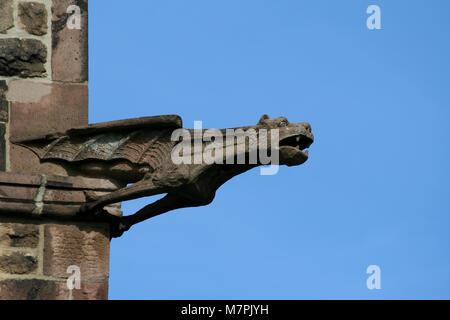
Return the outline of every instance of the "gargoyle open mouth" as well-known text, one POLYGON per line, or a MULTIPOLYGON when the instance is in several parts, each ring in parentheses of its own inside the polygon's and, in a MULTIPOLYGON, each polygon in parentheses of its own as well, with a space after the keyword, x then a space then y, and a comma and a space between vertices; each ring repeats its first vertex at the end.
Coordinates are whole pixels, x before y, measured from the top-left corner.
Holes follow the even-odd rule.
POLYGON ((284 164, 288 166, 293 166, 303 164, 307 160, 309 155, 309 151, 305 150, 314 142, 313 138, 307 135, 298 134, 293 136, 288 137, 281 140, 279 144, 280 154, 280 164, 284 164))

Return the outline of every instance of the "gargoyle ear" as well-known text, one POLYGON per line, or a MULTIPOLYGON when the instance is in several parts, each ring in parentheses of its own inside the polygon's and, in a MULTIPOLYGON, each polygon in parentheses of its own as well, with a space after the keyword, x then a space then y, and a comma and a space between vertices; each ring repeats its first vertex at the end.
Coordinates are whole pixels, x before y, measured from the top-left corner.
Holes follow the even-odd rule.
POLYGON ((266 114, 265 114, 260 118, 259 123, 263 123, 266 119, 267 120, 271 118, 266 114))

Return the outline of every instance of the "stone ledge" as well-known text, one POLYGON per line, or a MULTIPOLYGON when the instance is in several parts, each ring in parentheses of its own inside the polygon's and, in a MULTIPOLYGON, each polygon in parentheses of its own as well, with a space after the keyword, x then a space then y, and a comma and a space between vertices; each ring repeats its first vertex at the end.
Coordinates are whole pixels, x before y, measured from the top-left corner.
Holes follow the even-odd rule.
MULTIPOLYGON (((49 218, 61 220, 88 221, 88 219, 81 217, 77 214, 79 207, 84 203, 93 197, 100 196, 118 189, 115 184, 107 180, 76 177, 12 173, 0 172, 0 216, 42 218, 49 218)), ((116 204, 105 207, 108 212, 116 216, 121 216, 120 204, 116 204)), ((100 218, 95 221, 102 221, 100 218)))

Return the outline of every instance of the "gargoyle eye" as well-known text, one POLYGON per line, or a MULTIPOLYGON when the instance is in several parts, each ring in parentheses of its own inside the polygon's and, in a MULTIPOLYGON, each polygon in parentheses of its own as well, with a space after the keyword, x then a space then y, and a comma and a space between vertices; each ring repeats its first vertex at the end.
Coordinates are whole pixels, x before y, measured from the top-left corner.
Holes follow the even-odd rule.
POLYGON ((281 119, 278 124, 279 127, 287 126, 288 124, 288 120, 286 119, 281 119))

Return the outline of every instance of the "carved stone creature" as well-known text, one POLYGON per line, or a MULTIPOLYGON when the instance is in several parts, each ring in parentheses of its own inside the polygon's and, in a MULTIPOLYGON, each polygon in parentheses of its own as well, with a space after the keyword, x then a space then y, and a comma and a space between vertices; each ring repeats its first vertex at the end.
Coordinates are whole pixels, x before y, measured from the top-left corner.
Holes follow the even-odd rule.
MULTIPOLYGON (((194 163, 190 162, 175 164, 172 157, 173 150, 179 144, 187 141, 173 141, 172 136, 175 130, 182 130, 182 119, 175 115, 167 115, 109 122, 91 125, 81 128, 71 129, 64 133, 38 137, 32 140, 12 142, 32 150, 39 158, 41 162, 51 162, 66 168, 71 175, 79 176, 105 178, 116 181, 121 188, 87 203, 80 208, 80 214, 88 215, 107 216, 112 220, 111 236, 118 237, 135 224, 155 216, 175 209, 207 205, 213 201, 217 189, 231 178, 263 164, 258 153, 257 160, 249 164, 252 150, 249 143, 242 144, 238 139, 231 140, 231 149, 226 149, 229 145, 223 147, 223 158, 219 161, 194 163), (110 204, 158 194, 167 194, 163 198, 147 206, 130 216, 114 217, 102 209, 110 204), (245 163, 239 162, 242 157, 246 159, 245 163), (226 151, 233 149, 232 153, 226 151)), ((265 114, 256 125, 234 129, 242 129, 245 133, 254 130, 258 138, 268 134, 266 151, 270 153, 279 152, 279 162, 274 164, 293 166, 303 164, 308 158, 308 152, 302 152, 313 143, 314 138, 309 123, 290 123, 284 116, 272 120, 265 114), (272 146, 271 129, 278 129, 278 139, 276 145, 272 146)), ((204 150, 212 142, 202 140, 200 149, 204 150)), ((196 132, 191 129, 183 129, 193 137, 196 132)), ((198 136, 187 143, 193 147, 198 136)), ((225 136, 227 129, 217 131, 225 136)), ((182 154, 189 157, 196 151, 194 146, 190 155, 182 154)))

